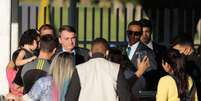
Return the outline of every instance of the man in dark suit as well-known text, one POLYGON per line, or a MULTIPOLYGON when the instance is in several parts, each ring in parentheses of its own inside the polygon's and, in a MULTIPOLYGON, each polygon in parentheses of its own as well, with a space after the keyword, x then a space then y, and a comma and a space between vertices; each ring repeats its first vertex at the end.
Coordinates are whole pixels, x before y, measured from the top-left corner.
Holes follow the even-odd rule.
POLYGON ((140 38, 142 34, 142 26, 140 22, 138 21, 133 21, 129 23, 127 32, 128 44, 127 48, 124 50, 123 54, 128 56, 128 59, 132 62, 134 70, 138 69, 134 67, 137 67, 137 59, 143 58, 143 56, 147 55, 150 61, 151 66, 150 69, 156 69, 157 64, 154 58, 155 58, 155 55, 152 50, 145 45, 140 41, 140 38))
POLYGON ((156 58, 155 58, 157 62, 157 70, 152 77, 156 79, 150 81, 152 82, 156 82, 152 84, 155 84, 153 85, 149 85, 152 86, 156 86, 153 88, 157 88, 157 85, 159 80, 162 76, 166 75, 166 73, 163 68, 162 65, 162 58, 165 53, 167 49, 166 47, 155 42, 151 39, 152 29, 152 24, 150 20, 145 19, 141 19, 140 21, 142 25, 143 29, 143 33, 140 39, 142 43, 143 42, 146 45, 152 50, 153 50, 153 51, 156 56, 156 58))
POLYGON ((151 49, 153 50, 156 56, 157 64, 158 62, 158 67, 162 67, 161 63, 161 59, 163 55, 166 51, 167 49, 166 47, 155 42, 151 39, 152 29, 152 24, 150 20, 145 19, 141 19, 140 21, 142 24, 143 29, 143 33, 140 39, 141 41, 142 42, 146 45, 151 49))
POLYGON ((87 49, 82 48, 78 47, 76 47, 76 40, 77 36, 76 32, 74 28, 68 25, 63 25, 59 30, 59 41, 61 45, 59 49, 58 47, 57 53, 65 51, 71 53, 72 53, 72 54, 74 58, 74 63, 75 65, 80 64, 88 60, 89 59, 89 55, 88 54, 89 50, 87 49))
POLYGON ((129 59, 134 65, 136 68, 137 64, 136 65, 137 61, 138 58, 142 58, 143 56, 147 55, 150 60, 151 68, 149 69, 156 69, 157 64, 154 58, 155 58, 155 55, 152 50, 145 45, 140 41, 140 38, 142 34, 142 26, 140 22, 138 21, 133 21, 131 22, 130 22, 128 26, 128 30, 126 34, 127 34, 128 42, 128 46, 126 50, 126 53, 129 59))
POLYGON ((123 52, 124 56, 127 55, 127 56, 130 61, 131 67, 125 70, 125 76, 128 80, 130 78, 137 69, 137 61, 141 59, 145 56, 148 56, 149 60, 150 66, 143 75, 143 76, 139 78, 133 86, 132 88, 132 92, 134 96, 139 97, 139 91, 150 89, 146 87, 148 87, 148 84, 146 82, 147 77, 150 77, 150 74, 152 74, 152 70, 153 71, 157 69, 157 64, 155 60, 155 55, 153 51, 141 42, 140 43, 140 38, 142 34, 142 26, 140 22, 138 21, 131 21, 128 26, 128 30, 126 34, 127 34, 128 42, 128 46, 124 53, 123 52))

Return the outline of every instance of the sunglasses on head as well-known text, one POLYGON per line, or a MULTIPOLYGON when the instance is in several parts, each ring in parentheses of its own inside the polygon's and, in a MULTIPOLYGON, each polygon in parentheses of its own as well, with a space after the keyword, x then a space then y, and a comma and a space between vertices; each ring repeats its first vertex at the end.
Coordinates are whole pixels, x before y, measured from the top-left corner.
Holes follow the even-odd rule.
POLYGON ((143 33, 139 32, 137 32, 128 30, 127 33, 128 35, 132 35, 139 36, 143 33))

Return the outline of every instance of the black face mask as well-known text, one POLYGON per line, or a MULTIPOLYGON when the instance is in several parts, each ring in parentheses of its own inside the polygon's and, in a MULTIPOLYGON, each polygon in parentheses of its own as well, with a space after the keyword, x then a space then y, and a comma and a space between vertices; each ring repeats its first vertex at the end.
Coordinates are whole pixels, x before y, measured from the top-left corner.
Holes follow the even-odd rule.
POLYGON ((141 32, 137 32, 128 30, 126 33, 127 33, 127 35, 131 36, 132 35, 139 36, 143 33, 141 32))

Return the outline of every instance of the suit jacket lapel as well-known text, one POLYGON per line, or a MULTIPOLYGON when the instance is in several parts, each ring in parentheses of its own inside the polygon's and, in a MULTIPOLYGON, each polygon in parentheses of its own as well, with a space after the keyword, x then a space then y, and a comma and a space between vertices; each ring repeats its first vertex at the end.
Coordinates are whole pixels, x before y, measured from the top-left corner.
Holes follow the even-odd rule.
POLYGON ((156 43, 154 42, 152 42, 153 47, 153 51, 155 54, 158 53, 158 49, 159 50, 156 43))
POLYGON ((137 52, 139 52, 142 46, 142 43, 140 42, 135 51, 132 57, 132 61, 131 59, 132 62, 136 61, 137 57, 136 51, 137 52))

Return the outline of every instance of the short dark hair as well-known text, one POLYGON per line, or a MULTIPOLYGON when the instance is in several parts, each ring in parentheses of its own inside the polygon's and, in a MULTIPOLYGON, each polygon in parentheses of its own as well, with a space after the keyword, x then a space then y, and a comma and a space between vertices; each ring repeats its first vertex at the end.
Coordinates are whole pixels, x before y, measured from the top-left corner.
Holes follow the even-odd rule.
POLYGON ((29 29, 26 31, 21 35, 19 43, 19 47, 26 45, 24 44, 29 44, 29 45, 33 44, 34 40, 38 41, 37 40, 37 39, 39 36, 38 32, 36 31, 38 30, 33 29, 29 29))
POLYGON ((40 34, 42 30, 44 30, 48 29, 53 31, 54 38, 55 36, 56 38, 56 33, 55 29, 52 25, 48 24, 43 24, 45 25, 42 25, 39 29, 40 34))
POLYGON ((76 34, 76 31, 72 26, 68 25, 64 25, 60 27, 59 30, 59 37, 61 33, 63 31, 65 31, 72 32, 76 34))
POLYGON ((56 37, 55 39, 52 35, 45 35, 41 37, 40 42, 40 50, 46 51, 47 52, 51 52, 58 46, 58 42, 56 41, 56 37))
POLYGON ((131 21, 128 25, 128 27, 132 25, 140 25, 138 26, 142 27, 142 25, 140 21, 131 21))
POLYGON ((145 19, 141 19, 140 21, 142 25, 142 27, 148 27, 152 32, 152 22, 149 20, 145 19))
POLYGON ((109 49, 109 45, 106 39, 102 38, 96 38, 96 39, 92 41, 91 46, 92 47, 96 44, 101 44, 99 43, 103 44, 106 49, 109 49))
POLYGON ((193 47, 194 45, 193 38, 191 34, 181 34, 177 36, 170 42, 170 46, 173 47, 178 44, 181 45, 188 45, 193 47))

